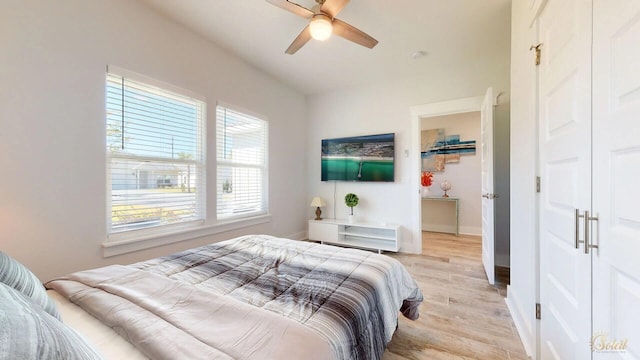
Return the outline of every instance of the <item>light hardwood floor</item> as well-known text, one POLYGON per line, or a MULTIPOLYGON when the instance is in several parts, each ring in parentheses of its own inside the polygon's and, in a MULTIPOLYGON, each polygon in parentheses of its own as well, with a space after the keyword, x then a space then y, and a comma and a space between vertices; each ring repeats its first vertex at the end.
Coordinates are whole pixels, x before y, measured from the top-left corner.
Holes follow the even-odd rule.
POLYGON ((474 236, 459 236, 437 233, 423 232, 423 255, 399 254, 387 254, 402 262, 421 288, 425 299, 420 308, 420 318, 415 322, 400 316, 399 325, 383 356, 383 360, 414 359, 475 359, 488 360, 511 359, 529 359, 526 355, 504 300, 506 293, 506 284, 500 284, 494 287, 488 284, 481 261, 481 238, 474 236))

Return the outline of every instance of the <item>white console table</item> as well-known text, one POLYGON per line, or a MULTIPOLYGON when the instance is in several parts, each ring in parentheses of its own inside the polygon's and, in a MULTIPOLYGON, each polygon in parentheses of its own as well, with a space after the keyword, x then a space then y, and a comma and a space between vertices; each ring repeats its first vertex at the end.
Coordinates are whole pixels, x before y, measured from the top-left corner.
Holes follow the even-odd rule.
POLYGON ((455 205, 455 214, 454 212, 455 220, 455 230, 454 234, 459 237, 459 198, 450 197, 434 196, 427 196, 422 198, 423 201, 436 201, 453 202, 455 205))
POLYGON ((309 220, 309 240, 319 241, 323 243, 349 247, 353 247, 378 250, 378 254, 384 251, 390 251, 397 252, 399 248, 400 234, 401 236, 400 226, 396 225, 382 225, 378 223, 374 223, 358 222, 350 223, 346 220, 326 219, 321 220, 309 220))

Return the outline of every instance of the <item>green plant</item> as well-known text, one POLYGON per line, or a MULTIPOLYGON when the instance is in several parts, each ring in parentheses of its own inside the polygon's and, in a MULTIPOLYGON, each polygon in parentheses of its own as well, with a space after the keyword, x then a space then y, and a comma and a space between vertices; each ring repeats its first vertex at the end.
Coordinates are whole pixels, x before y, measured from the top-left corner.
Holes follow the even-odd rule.
POLYGON ((345 195, 345 203, 351 210, 351 215, 353 215, 353 208, 358 205, 359 199, 357 195, 352 193, 349 193, 345 195))

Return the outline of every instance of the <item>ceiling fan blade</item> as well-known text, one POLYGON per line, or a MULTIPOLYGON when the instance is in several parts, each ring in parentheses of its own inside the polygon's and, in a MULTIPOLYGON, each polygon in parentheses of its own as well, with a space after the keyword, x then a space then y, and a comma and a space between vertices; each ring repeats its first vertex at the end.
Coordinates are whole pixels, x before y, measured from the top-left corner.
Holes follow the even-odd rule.
POLYGON ((296 52, 311 39, 311 34, 309 25, 307 25, 291 44, 284 53, 293 55, 296 52))
POLYGON ((329 15, 333 18, 351 1, 349 0, 326 0, 322 6, 320 8, 321 11, 329 15))
POLYGON ((333 33, 346 39, 371 49, 377 45, 378 41, 372 37, 358 29, 352 26, 345 22, 338 19, 334 19, 332 25, 333 23, 333 33))
POLYGON ((302 6, 292 2, 285 0, 265 0, 268 2, 276 6, 293 13, 304 18, 309 19, 314 16, 314 12, 302 6))

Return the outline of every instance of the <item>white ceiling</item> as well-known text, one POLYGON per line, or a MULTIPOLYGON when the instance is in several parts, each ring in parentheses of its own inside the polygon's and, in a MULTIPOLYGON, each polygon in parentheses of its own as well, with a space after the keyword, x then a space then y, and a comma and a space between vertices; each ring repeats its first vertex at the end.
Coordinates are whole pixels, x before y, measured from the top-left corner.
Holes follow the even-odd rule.
MULTIPOLYGON (((481 52, 492 51, 498 42, 503 45, 505 41, 495 41, 496 37, 504 38, 504 24, 509 22, 511 0, 352 0, 337 17, 376 38, 380 42, 374 49, 368 49, 335 36, 324 42, 312 40, 294 55, 284 54, 285 50, 306 24, 306 20, 261 0, 139 0, 151 8, 209 39, 214 43, 274 77, 306 94, 316 94, 339 88, 408 78, 429 68, 454 65, 469 66, 471 60, 481 52), (413 60, 412 53, 423 50, 428 55, 413 60)), ((315 0, 292 0, 309 9, 315 4, 315 0)))

